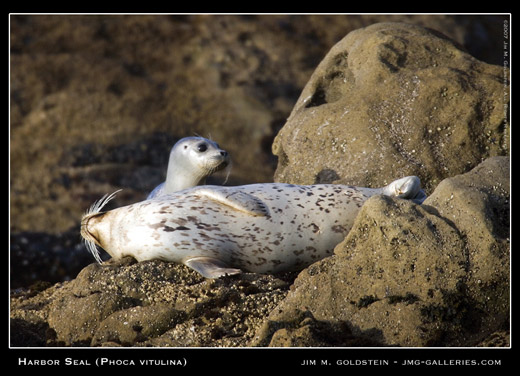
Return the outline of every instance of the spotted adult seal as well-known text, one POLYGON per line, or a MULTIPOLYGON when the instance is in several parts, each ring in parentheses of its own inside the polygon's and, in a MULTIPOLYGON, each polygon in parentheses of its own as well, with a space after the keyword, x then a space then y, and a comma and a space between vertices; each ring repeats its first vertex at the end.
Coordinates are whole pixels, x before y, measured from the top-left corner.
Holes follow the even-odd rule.
POLYGON ((195 187, 101 213, 103 207, 114 195, 106 196, 92 206, 81 220, 81 233, 94 257, 100 262, 99 252, 96 246, 100 246, 116 259, 130 255, 139 261, 158 259, 181 263, 195 270, 207 278, 217 278, 226 274, 232 275, 245 271, 267 274, 301 269, 318 260, 332 254, 334 247, 343 240, 352 227, 354 220, 362 205, 369 197, 380 194, 410 199, 420 203, 425 197, 417 177, 412 176, 397 180, 383 188, 375 189, 329 184, 304 186, 276 183, 255 184, 235 187, 209 186, 195 187))
POLYGON ((217 143, 208 139, 201 137, 186 137, 179 140, 172 148, 170 153, 166 180, 155 188, 148 196, 147 199, 157 198, 157 197, 199 185, 204 184, 207 177, 215 172, 223 169, 230 165, 230 157, 227 151, 221 149, 217 143))

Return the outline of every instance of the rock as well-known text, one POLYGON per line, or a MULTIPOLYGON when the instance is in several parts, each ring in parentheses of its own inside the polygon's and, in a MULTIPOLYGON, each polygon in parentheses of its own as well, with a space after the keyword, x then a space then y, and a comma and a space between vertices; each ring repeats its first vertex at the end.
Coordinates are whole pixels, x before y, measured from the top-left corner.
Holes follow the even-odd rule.
POLYGON ((351 347, 376 346, 380 344, 368 338, 363 338, 353 335, 349 327, 343 322, 332 322, 328 320, 319 321, 314 318, 311 312, 307 310, 303 311, 296 309, 286 315, 287 321, 281 321, 266 320, 259 330, 257 335, 250 345, 256 347, 264 346, 277 347, 320 347, 324 346, 351 347))
POLYGON ((284 298, 295 275, 289 274, 279 277, 250 274, 216 280, 207 280, 186 266, 156 261, 137 263, 130 257, 117 262, 110 262, 105 265, 92 264, 82 270, 75 280, 53 286, 33 296, 27 292, 13 296, 11 303, 12 311, 12 325, 18 334, 12 339, 15 344, 35 343, 39 346, 182 346, 246 346, 268 313, 284 298))
POLYGON ((466 172, 488 157, 509 154, 509 122, 507 116, 509 88, 508 70, 500 66, 487 64, 472 57, 460 45, 435 31, 404 23, 379 23, 351 32, 333 47, 318 66, 303 90, 289 118, 274 140, 273 153, 279 157, 274 181, 301 184, 333 182, 372 187, 383 186, 397 178, 408 175, 419 175, 429 193, 442 179, 466 172))
POLYGON ((157 337, 186 319, 186 314, 182 311, 171 308, 168 304, 155 304, 150 306, 137 306, 130 309, 116 311, 100 323, 91 342, 93 346, 102 345, 107 342, 114 342, 123 345, 130 345, 145 341, 149 338, 157 337))
MULTIPOLYGON (((333 325, 346 327, 355 339, 375 341, 382 346, 475 346, 495 332, 504 331, 508 326, 510 304, 509 257, 509 157, 495 157, 487 160, 468 173, 444 180, 422 205, 385 196, 373 197, 364 204, 351 231, 343 242, 336 247, 334 256, 313 264, 299 275, 285 300, 272 312, 256 339, 258 343, 279 343, 280 336, 285 338, 284 343, 291 343, 303 325, 288 325, 296 310, 307 310, 315 320, 333 325)), ((341 338, 340 334, 326 341, 330 346, 341 338)))

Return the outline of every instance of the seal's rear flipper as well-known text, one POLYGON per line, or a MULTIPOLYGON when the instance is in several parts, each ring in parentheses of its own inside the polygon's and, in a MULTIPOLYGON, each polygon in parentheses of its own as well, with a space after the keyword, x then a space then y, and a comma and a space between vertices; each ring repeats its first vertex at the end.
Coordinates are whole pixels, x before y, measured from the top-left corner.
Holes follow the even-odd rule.
POLYGON ((194 257, 182 262, 187 266, 191 268, 199 273, 206 278, 215 279, 227 275, 234 275, 243 272, 239 269, 229 268, 229 266, 220 260, 214 258, 206 257, 194 257))
POLYGON ((190 192, 198 196, 205 197, 219 203, 230 207, 236 210, 255 216, 269 216, 269 210, 262 200, 250 194, 234 190, 229 193, 230 191, 224 187, 212 187, 206 186, 203 188, 196 189, 190 192))
POLYGON ((382 189, 384 195, 392 196, 405 199, 409 199, 418 204, 421 204, 427 197, 425 193, 421 188, 420 179, 416 176, 408 176, 394 181, 382 189))
POLYGON ((417 204, 422 204, 423 202, 427 197, 426 193, 422 190, 420 190, 412 199, 411 197, 411 201, 417 204))

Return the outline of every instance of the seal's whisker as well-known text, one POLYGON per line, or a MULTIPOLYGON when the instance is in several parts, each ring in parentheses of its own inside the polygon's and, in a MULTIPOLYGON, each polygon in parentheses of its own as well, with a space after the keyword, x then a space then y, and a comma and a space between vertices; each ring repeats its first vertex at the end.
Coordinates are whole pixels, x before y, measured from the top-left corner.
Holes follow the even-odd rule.
POLYGON ((114 198, 117 193, 118 193, 123 190, 121 189, 118 190, 110 194, 105 194, 101 199, 96 201, 88 210, 85 214, 85 216, 93 214, 99 213, 102 208, 110 201, 114 198))
POLYGON ((85 239, 85 245, 88 250, 99 264, 102 264, 103 262, 100 256, 100 253, 96 245, 93 241, 85 239))
POLYGON ((231 171, 231 168, 232 164, 231 161, 225 169, 226 171, 226 176, 224 182, 223 181, 222 185, 225 185, 228 181, 231 171))

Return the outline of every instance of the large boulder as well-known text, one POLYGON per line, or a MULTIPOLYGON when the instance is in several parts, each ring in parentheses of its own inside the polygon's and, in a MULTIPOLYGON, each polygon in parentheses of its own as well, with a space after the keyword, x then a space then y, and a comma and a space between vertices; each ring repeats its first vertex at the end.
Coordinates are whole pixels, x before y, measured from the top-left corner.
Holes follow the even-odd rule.
POLYGON ((509 154, 509 125, 507 117, 508 93, 508 70, 500 66, 487 64, 471 56, 458 44, 438 32, 413 25, 400 23, 379 23, 351 32, 333 47, 319 65, 303 90, 290 116, 273 143, 273 153, 279 157, 275 181, 302 184, 338 182, 362 186, 382 186, 401 176, 418 175, 429 192, 444 178, 466 172, 488 157, 509 154))
MULTIPOLYGON (((474 346, 492 334, 508 328, 510 307, 509 178, 509 157, 495 157, 487 160, 468 173, 444 180, 421 206, 408 201, 384 196, 373 197, 364 204, 351 231, 343 242, 336 247, 334 256, 312 265, 299 275, 286 299, 273 311, 257 335, 256 343, 260 345, 276 345, 296 342, 294 336, 301 335, 306 325, 312 328, 320 325, 343 328, 327 340, 321 339, 322 345, 344 344, 367 341, 377 342, 380 346, 474 346), (303 312, 312 319, 295 321, 295 312, 303 312)), ((299 338, 299 343, 316 343, 316 329, 305 341, 299 338)))

